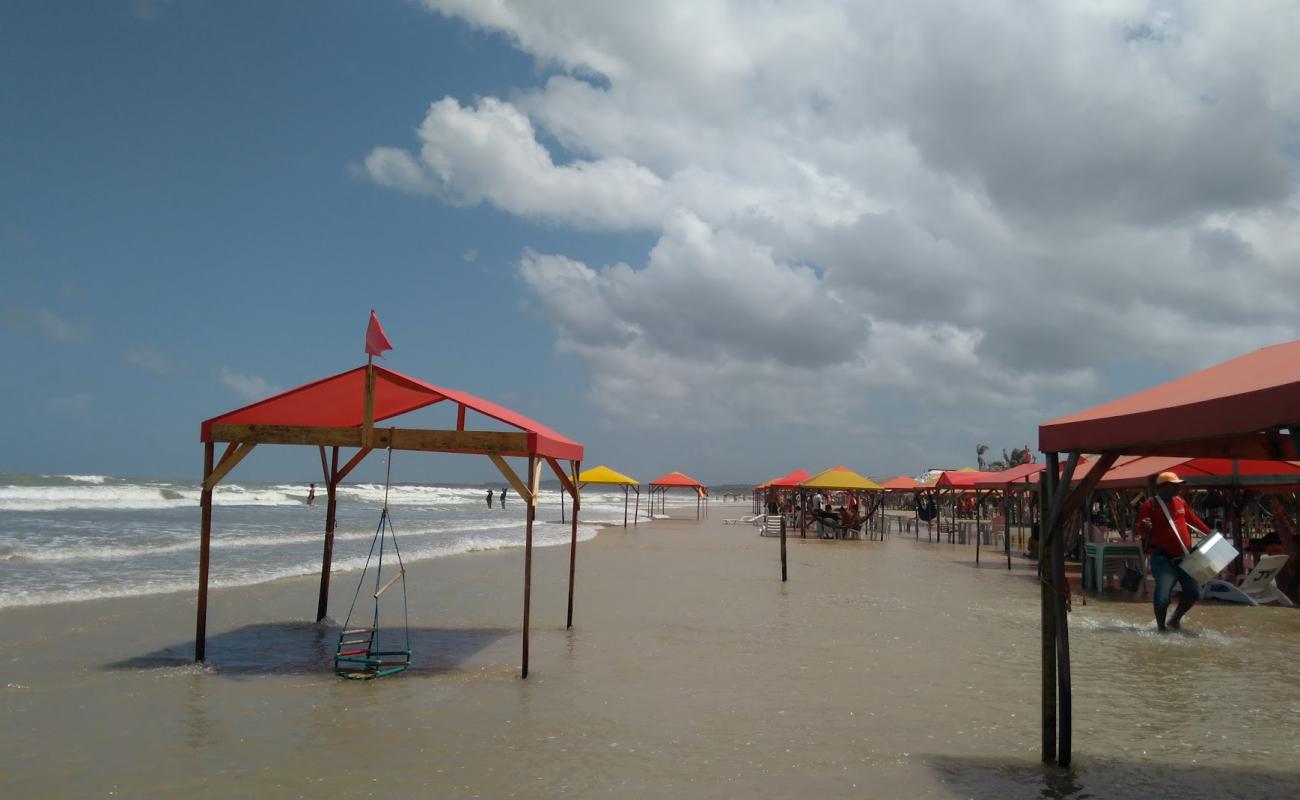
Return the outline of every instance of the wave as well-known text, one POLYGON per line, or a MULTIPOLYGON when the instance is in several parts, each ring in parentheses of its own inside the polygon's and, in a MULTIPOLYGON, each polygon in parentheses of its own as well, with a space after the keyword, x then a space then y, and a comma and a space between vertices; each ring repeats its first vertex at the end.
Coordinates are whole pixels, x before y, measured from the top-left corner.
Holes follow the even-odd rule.
MULTIPOLYGON (((18 548, 0 555, 5 560, 20 562, 49 563, 129 560, 189 551, 197 551, 199 542, 197 535, 185 540, 159 544, 129 545, 106 544, 102 545, 85 544, 63 545, 51 543, 38 548, 18 548)), ((213 537, 211 545, 214 550, 234 550, 322 543, 324 535, 322 531, 317 533, 292 533, 265 535, 227 536, 217 535, 213 537)), ((395 526, 399 545, 408 538, 445 534, 512 529, 523 530, 523 521, 487 522, 467 521, 431 527, 406 528, 399 521, 395 526)), ((335 542, 370 540, 374 535, 373 531, 335 531, 335 542)))
MULTIPOLYGON (((126 580, 107 585, 78 587, 73 589, 10 590, 0 595, 0 608, 10 608, 195 591, 196 583, 193 577, 134 581, 126 580)), ((480 537, 464 536, 448 542, 403 549, 403 562, 410 563, 477 552, 523 547, 520 537, 480 537)), ((288 578, 319 575, 320 561, 315 559, 275 568, 266 568, 225 576, 216 571, 209 586, 215 589, 251 586, 288 578)), ((535 527, 534 546, 545 547, 567 544, 570 536, 568 527, 541 523, 535 527)), ((359 571, 367 563, 364 555, 335 561, 331 574, 336 574, 359 571)), ((598 528, 580 525, 578 541, 589 541, 597 535, 598 528)))
MULTIPOLYGON (((156 482, 114 482, 104 477, 101 483, 89 479, 103 476, 79 476, 86 481, 47 482, 41 485, 15 482, 0 485, 0 511, 23 512, 44 512, 86 510, 165 510, 198 506, 201 494, 198 483, 156 482)), ((213 496, 216 506, 298 507, 305 505, 309 488, 299 485, 280 484, 260 486, 231 483, 218 486, 213 496)), ((389 506, 452 507, 485 503, 485 490, 473 488, 455 488, 427 485, 397 485, 389 488, 387 494, 389 506)), ((386 489, 380 484, 342 485, 338 491, 339 502, 382 505, 386 489)), ((538 498, 541 505, 560 505, 560 495, 557 490, 544 490, 538 498)), ((623 499, 595 495, 586 498, 588 503, 621 503, 623 499)), ((317 503, 323 505, 325 491, 318 486, 317 503)), ((523 505, 517 496, 511 496, 510 505, 523 505)))

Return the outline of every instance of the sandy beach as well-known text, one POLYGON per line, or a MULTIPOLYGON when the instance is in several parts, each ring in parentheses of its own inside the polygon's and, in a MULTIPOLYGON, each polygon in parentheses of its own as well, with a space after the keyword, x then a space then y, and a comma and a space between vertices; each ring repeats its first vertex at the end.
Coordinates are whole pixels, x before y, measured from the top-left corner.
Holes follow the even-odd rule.
MULTIPOLYGON (((1294 676, 1300 620, 1293 612, 1208 605, 1195 611, 1191 635, 1155 636, 1145 603, 1093 601, 1072 613, 1076 695, 1076 766, 1068 773, 1038 765, 1038 597, 1031 564, 1018 559, 1010 572, 994 558, 975 568, 972 548, 893 536, 887 542, 790 540, 790 582, 781 585, 776 543, 747 526, 722 525, 747 507, 717 503, 705 522, 671 520, 605 530, 579 548, 575 629, 564 630, 567 550, 540 548, 535 557, 531 675, 519 679, 523 551, 517 549, 440 558, 411 565, 409 581, 414 669, 374 683, 340 680, 329 670, 338 624, 314 625, 315 579, 296 579, 212 593, 207 665, 191 665, 194 596, 178 594, 2 610, 6 640, 0 734, 2 782, 10 796, 521 797, 1140 797, 1280 797, 1300 794, 1295 698, 1272 699, 1269 688, 1294 676), (1169 698, 1154 679, 1154 672, 1175 677, 1186 692, 1169 698)), ((330 618, 341 621, 355 587, 356 573, 336 574, 330 618)))

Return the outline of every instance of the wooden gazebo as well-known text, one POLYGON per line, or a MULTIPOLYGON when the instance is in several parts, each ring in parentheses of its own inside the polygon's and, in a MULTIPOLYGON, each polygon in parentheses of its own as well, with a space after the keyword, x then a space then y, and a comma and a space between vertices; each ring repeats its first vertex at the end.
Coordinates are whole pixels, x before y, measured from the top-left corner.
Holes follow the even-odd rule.
POLYGON ((628 501, 630 492, 635 492, 636 502, 633 512, 633 525, 637 524, 639 513, 640 483, 634 479, 603 465, 598 466, 582 471, 578 478, 578 487, 579 491, 585 486, 591 484, 620 486, 624 492, 625 498, 623 528, 628 526, 628 501))
POLYGON ((202 422, 200 439, 204 444, 204 465, 201 498, 201 539, 195 653, 195 661, 204 661, 213 499, 214 488, 258 445, 298 445, 318 448, 327 494, 327 505, 317 621, 326 617, 336 514, 336 491, 340 482, 374 449, 382 449, 487 455, 526 504, 522 676, 528 675, 533 531, 543 461, 548 464, 574 502, 571 536, 567 623, 572 628, 579 498, 575 483, 583 453, 583 446, 518 413, 465 392, 438 387, 398 373, 368 364, 297 388, 202 422), (374 423, 448 400, 456 406, 456 428, 449 430, 376 427, 374 423), (507 431, 467 429, 467 412, 473 412, 515 429, 507 431), (525 475, 521 478, 506 460, 507 456, 528 459, 525 475), (340 448, 356 448, 340 467, 340 448), (227 444, 219 460, 214 458, 216 443, 227 444))
POLYGON ((1043 527, 1040 553, 1044 580, 1041 593, 1042 649, 1042 759, 1068 767, 1072 756, 1072 698, 1063 542, 1064 523, 1122 454, 1240 459, 1294 460, 1300 457, 1300 344, 1299 340, 1261 349, 1118 400, 1051 421, 1039 426, 1039 450, 1047 455, 1047 468, 1042 474, 1043 527), (1076 484, 1073 479, 1082 452, 1101 454, 1076 484), (1061 452, 1068 455, 1063 469, 1058 472, 1061 452))
POLYGON ((708 492, 707 487, 699 481, 678 471, 674 471, 666 474, 649 482, 651 509, 653 511, 655 494, 658 493, 661 512, 666 514, 666 494, 671 489, 680 488, 693 490, 697 499, 696 518, 700 520, 702 503, 707 502, 708 492))

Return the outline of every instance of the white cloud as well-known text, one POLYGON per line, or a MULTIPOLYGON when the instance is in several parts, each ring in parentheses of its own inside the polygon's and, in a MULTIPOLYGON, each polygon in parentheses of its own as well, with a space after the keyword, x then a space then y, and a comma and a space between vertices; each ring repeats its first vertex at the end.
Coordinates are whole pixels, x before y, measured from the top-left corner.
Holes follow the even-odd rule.
POLYGON ((224 367, 218 372, 221 383, 230 389, 243 399, 251 401, 261 400, 279 393, 281 389, 272 385, 261 377, 241 374, 224 367))
POLYGON ((623 264, 585 264, 562 252, 524 254, 519 272, 558 331, 560 348, 581 358, 591 373, 593 398, 611 419, 649 422, 666 416, 820 421, 849 426, 891 403, 899 431, 938 415, 965 431, 985 425, 1025 435, 1038 420, 1142 387, 1113 382, 1115 364, 1140 365, 1154 376, 1187 369, 1300 334, 1289 300, 1300 286, 1300 48, 1293 47, 1300 7, 1123 0, 1087 5, 992 1, 968 7, 914 0, 742 5, 681 0, 631 5, 591 1, 424 0, 430 9, 503 34, 553 72, 541 84, 464 106, 452 97, 434 102, 420 128, 418 153, 377 147, 367 160, 367 173, 380 183, 585 229, 648 229, 659 237, 652 250, 623 264))
POLYGON ((3 317, 9 327, 16 330, 34 331, 53 341, 60 342, 75 342, 83 340, 86 335, 84 327, 69 322, 54 312, 41 308, 20 308, 12 307, 4 310, 3 317))
POLYGON ((418 159, 405 151, 387 147, 376 148, 365 160, 365 169, 376 182, 408 191, 438 194, 451 203, 470 205, 486 201, 514 214, 556 220, 587 228, 636 228, 656 226, 666 209, 660 179, 650 171, 620 157, 558 165, 537 141, 531 121, 511 104, 492 98, 481 99, 475 108, 463 108, 454 98, 445 98, 432 104, 419 132, 422 144, 418 159))
POLYGON ((128 362, 145 370, 160 375, 170 374, 174 370, 174 366, 166 356, 157 350, 147 347, 131 348, 125 352, 125 357, 128 362))

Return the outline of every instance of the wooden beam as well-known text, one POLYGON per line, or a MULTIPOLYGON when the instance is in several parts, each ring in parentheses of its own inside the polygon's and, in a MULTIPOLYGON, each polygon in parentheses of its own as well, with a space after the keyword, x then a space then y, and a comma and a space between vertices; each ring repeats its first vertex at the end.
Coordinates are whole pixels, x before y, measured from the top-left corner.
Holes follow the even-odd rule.
POLYGON ((577 490, 574 483, 568 477, 556 459, 550 457, 546 457, 546 461, 549 465, 560 481, 565 491, 577 500, 577 490))
MULTIPOLYGON (((531 500, 526 505, 526 529, 523 626, 522 637, 522 678, 527 679, 529 666, 530 618, 531 600, 531 577, 533 542, 533 528, 536 506, 531 500)), ((509 479, 519 480, 500 456, 493 455, 492 459, 509 479)), ((535 457, 529 456, 528 461, 529 483, 533 483, 540 471, 535 457)))
POLYGON ((331 480, 331 471, 327 460, 326 449, 324 445, 320 445, 319 448, 319 452, 324 481, 328 484, 331 480))
POLYGON ((533 506, 533 496, 531 491, 517 475, 503 457, 495 453, 488 453, 489 457, 503 475, 528 506, 533 506))
POLYGON ((457 419, 456 430, 461 431, 465 430, 466 405, 462 404, 457 404, 457 419))
MULTIPOLYGON (((333 481, 335 485, 343 480, 372 450, 372 448, 362 448, 346 463, 342 469, 336 471, 334 475, 333 481)), ((335 463, 337 463, 337 447, 334 448, 335 458, 335 463)))
POLYGON ((203 488, 210 491, 245 457, 254 449, 256 443, 246 442, 239 445, 235 451, 209 474, 204 481, 203 488))
MULTIPOLYGON (((523 432, 477 431, 459 431, 423 429, 386 428, 373 430, 373 448, 398 450, 483 454, 496 453, 504 455, 526 456, 528 452, 528 434, 523 432)), ((360 428, 217 423, 212 425, 212 441, 319 446, 363 447, 363 432, 360 428)))

